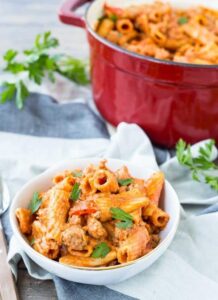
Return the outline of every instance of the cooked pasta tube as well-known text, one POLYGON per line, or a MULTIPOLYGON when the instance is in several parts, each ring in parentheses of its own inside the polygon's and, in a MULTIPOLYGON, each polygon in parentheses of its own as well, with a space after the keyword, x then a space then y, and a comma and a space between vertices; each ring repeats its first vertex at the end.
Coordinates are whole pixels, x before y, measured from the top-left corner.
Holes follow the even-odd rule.
POLYGON ((25 208, 17 208, 16 211, 16 216, 18 220, 20 229, 23 234, 30 234, 31 232, 31 226, 33 219, 32 214, 30 210, 25 208))
POLYGON ((107 38, 110 42, 114 43, 118 43, 120 37, 120 33, 118 31, 112 30, 111 30, 107 36, 107 38))
POLYGON ((146 207, 149 203, 150 202, 148 198, 146 197, 142 197, 128 198, 120 197, 120 195, 111 195, 111 197, 99 197, 95 199, 95 204, 96 202, 97 206, 101 213, 100 220, 103 222, 110 220, 112 218, 110 210, 111 207, 116 207, 120 208, 126 212, 129 213, 134 211, 142 207, 146 207))
POLYGON ((146 194, 149 199, 155 204, 158 205, 160 197, 164 184, 164 174, 161 172, 156 172, 145 182, 146 194))
POLYGON ((125 35, 126 34, 132 33, 134 29, 133 23, 128 19, 121 19, 116 22, 116 27, 117 29, 120 33, 125 35))
POLYGON ((134 29, 133 31, 128 33, 129 34, 125 34, 121 35, 118 41, 118 43, 120 46, 124 45, 129 41, 137 36, 137 33, 134 29))
POLYGON ((40 221, 36 220, 35 220, 32 225, 32 237, 36 240, 38 239, 42 239, 43 235, 44 237, 46 233, 46 228, 40 221))
POLYGON ((169 215, 161 209, 159 208, 154 204, 150 203, 148 206, 142 209, 142 214, 145 219, 149 218, 153 225, 162 229, 163 228, 166 226, 169 220, 169 215))
POLYGON ((167 39, 166 40, 166 35, 164 35, 161 31, 157 29, 153 29, 150 34, 151 38, 160 46, 162 47, 165 46, 166 41, 167 39))
POLYGON ((72 190, 72 188, 75 182, 75 178, 73 176, 69 176, 65 178, 60 182, 53 187, 52 190, 63 190, 67 192, 71 192, 72 190))
POLYGON ((142 210, 141 208, 139 209, 134 211, 129 214, 132 215, 133 219, 135 224, 140 224, 142 220, 142 210))
POLYGON ((136 26, 139 28, 145 33, 149 31, 148 17, 144 14, 142 14, 138 16, 136 20, 136 26))
POLYGON ((59 262, 63 264, 73 266, 92 267, 98 267, 107 265, 109 263, 117 258, 117 256, 116 251, 110 251, 104 258, 100 258, 84 257, 74 256, 70 255, 64 256, 59 259, 59 262))
POLYGON ((169 50, 173 50, 174 51, 187 44, 187 40, 181 40, 171 39, 167 39, 165 42, 165 48, 169 50))
POLYGON ((52 239, 48 239, 45 237, 44 237, 40 240, 36 240, 33 245, 33 248, 40 253, 45 256, 52 259, 56 259, 59 253, 59 247, 56 241, 52 239))
POLYGON ((61 240, 61 232, 62 228, 66 221, 66 218, 70 207, 69 200, 69 196, 70 196, 69 192, 67 192, 63 190, 59 190, 53 189, 51 193, 51 199, 48 208, 48 225, 47 230, 48 228, 49 237, 53 239, 59 243, 61 240))
POLYGON ((96 189, 93 184, 93 176, 90 176, 88 175, 82 179, 81 182, 80 187, 83 195, 88 196, 86 195, 92 194, 96 192, 96 189))
POLYGON ((115 176, 112 172, 105 170, 97 170, 94 175, 92 184, 94 188, 102 192, 117 192, 119 187, 118 184, 117 180, 115 176))
POLYGON ((86 257, 90 257, 94 249, 98 242, 97 241, 97 240, 90 238, 89 239, 89 243, 85 248, 85 249, 81 251, 71 250, 70 253, 71 255, 76 256, 86 257))
POLYGON ((140 227, 133 228, 129 234, 128 238, 125 241, 121 242, 119 247, 117 251, 117 258, 119 263, 125 263, 136 259, 142 256, 147 253, 150 249, 147 246, 150 240, 149 234, 147 230, 144 226, 140 226, 140 227))
POLYGON ((72 176, 72 172, 68 170, 64 171, 63 172, 56 175, 53 179, 53 183, 56 184, 60 182, 67 177, 72 176))
POLYGON ((112 30, 113 30, 114 26, 114 22, 112 20, 108 19, 103 19, 99 26, 98 25, 98 29, 97 31, 99 35, 103 37, 107 37, 108 33, 112 30))

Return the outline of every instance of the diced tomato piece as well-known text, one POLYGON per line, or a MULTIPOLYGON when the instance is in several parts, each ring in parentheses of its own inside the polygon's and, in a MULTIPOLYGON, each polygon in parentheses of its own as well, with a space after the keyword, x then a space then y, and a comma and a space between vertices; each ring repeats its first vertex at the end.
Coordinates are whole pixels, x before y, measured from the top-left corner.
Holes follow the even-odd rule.
POLYGON ((75 204, 70 210, 69 214, 70 216, 75 215, 83 215, 95 213, 97 210, 97 208, 94 202, 92 201, 79 201, 75 203, 75 204))

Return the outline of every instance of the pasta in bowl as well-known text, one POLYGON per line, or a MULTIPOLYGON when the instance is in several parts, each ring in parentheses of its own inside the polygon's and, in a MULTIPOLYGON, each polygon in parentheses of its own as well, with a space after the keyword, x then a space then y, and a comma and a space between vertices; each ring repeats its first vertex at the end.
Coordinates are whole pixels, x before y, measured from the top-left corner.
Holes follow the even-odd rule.
POLYGON ((194 5, 188 8, 178 8, 165 1, 155 1, 152 3, 147 3, 140 5, 136 4, 128 7, 114 7, 105 3, 103 10, 103 15, 99 19, 96 25, 96 32, 102 37, 113 43, 122 47, 127 50, 134 52, 141 55, 150 56, 157 59, 172 61, 182 63, 210 65, 218 64, 218 10, 199 5, 194 5))
POLYGON ((179 208, 178 199, 170 184, 164 181, 164 175, 160 172, 156 172, 121 161, 109 159, 107 163, 98 159, 78 160, 72 163, 64 163, 47 171, 26 185, 15 198, 11 210, 11 223, 15 234, 29 256, 45 269, 63 278, 84 283, 97 284, 104 284, 115 283, 130 277, 144 269, 160 256, 170 243, 176 231, 179 217, 179 208), (96 274, 94 278, 90 276, 92 272, 96 274), (109 272, 111 276, 105 276, 109 272))

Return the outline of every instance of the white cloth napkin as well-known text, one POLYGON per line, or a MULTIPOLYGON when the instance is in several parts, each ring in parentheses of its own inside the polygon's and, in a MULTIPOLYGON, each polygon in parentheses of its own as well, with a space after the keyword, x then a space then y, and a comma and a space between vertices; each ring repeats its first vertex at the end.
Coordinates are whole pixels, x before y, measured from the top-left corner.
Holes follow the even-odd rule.
MULTIPOLYGON (((176 158, 171 158, 160 167, 164 172, 166 176, 178 193, 181 203, 186 204, 195 204, 195 208, 189 205, 185 206, 176 236, 169 248, 162 257, 149 268, 133 278, 119 284, 109 286, 109 288, 139 299, 178 300, 208 299, 213 300, 218 299, 218 262, 217 258, 218 248, 218 212, 202 215, 195 215, 199 205, 212 204, 218 201, 218 197, 216 193, 209 189, 206 185, 193 182, 188 171, 179 165, 176 158)), ((4 133, 0 133, 0 140, 5 140, 0 149, 0 170, 8 183, 13 194, 28 180, 52 165, 64 159, 72 159, 82 157, 104 156, 133 161, 149 168, 158 169, 150 141, 146 135, 138 126, 123 123, 118 126, 117 132, 110 140, 104 139, 82 140, 71 140, 48 138, 41 138, 4 133)), ((18 258, 22 256, 31 276, 42 279, 51 279, 50 275, 33 263, 20 248, 13 236, 10 245, 8 260, 15 275, 18 258)), ((193 147, 194 153, 203 142, 193 147)), ((214 146, 214 158, 217 157, 217 151, 214 146)))

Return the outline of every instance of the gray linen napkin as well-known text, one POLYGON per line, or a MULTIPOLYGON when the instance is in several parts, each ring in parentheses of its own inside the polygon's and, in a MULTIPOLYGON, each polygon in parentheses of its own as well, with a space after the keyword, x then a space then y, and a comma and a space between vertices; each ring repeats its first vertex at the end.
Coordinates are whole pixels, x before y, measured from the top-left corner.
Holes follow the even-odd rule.
MULTIPOLYGON (((59 104, 52 98, 42 94, 32 93, 25 105, 25 107, 22 111, 18 111, 13 102, 10 102, 0 106, 0 131, 4 131, 8 132, 45 137, 56 137, 72 139, 105 138, 109 138, 109 135, 103 120, 98 116, 84 103, 71 103, 59 104)), ((102 286, 86 285, 75 283, 53 276, 53 280, 57 291, 58 299, 63 300, 67 299, 82 300, 101 300, 107 299, 122 300, 135 299, 102 286)), ((8 242, 12 234, 7 211, 2 218, 3 224, 8 242)))

